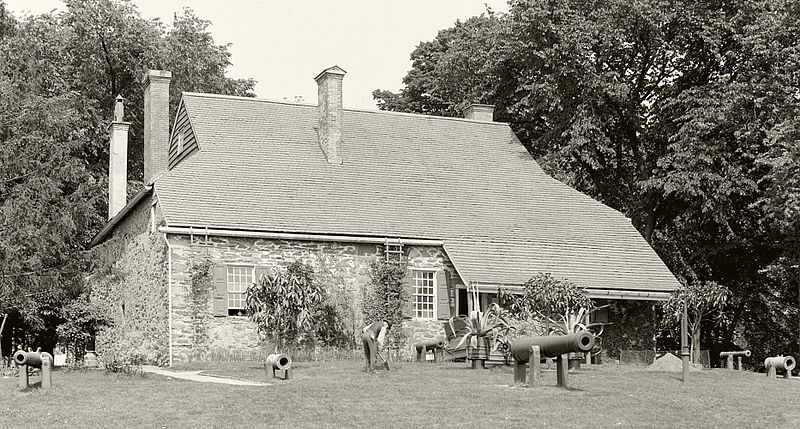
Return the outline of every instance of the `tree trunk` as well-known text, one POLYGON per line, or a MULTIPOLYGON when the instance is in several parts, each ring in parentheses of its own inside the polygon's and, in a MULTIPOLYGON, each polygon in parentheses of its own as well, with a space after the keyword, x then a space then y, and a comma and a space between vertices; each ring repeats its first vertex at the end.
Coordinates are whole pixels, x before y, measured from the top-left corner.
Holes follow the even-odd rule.
POLYGON ((699 363, 700 359, 700 341, 701 327, 699 321, 694 325, 692 330, 691 341, 691 353, 692 363, 695 364, 699 363))

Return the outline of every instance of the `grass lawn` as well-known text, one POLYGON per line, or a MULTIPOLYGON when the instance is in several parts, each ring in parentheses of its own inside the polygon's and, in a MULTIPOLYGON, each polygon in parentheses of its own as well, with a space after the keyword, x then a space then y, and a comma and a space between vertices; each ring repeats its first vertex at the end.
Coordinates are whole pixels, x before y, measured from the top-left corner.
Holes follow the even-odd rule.
MULTIPOLYGON (((762 374, 717 369, 690 373, 690 381, 683 386, 675 373, 646 372, 643 367, 604 365, 570 374, 571 390, 555 388, 555 371, 543 371, 543 387, 535 390, 509 386, 513 379, 511 367, 499 367, 483 371, 467 369, 466 364, 395 364, 389 373, 369 374, 362 371, 362 361, 296 362, 292 381, 275 380, 273 386, 251 387, 192 382, 151 375, 135 378, 94 371, 54 371, 51 391, 17 391, 17 378, 0 378, 0 427, 229 427, 242 426, 317 427, 483 427, 579 427, 765 427, 800 428, 800 380, 768 379, 762 374)), ((264 367, 254 363, 196 363, 175 368, 266 382, 264 367)))

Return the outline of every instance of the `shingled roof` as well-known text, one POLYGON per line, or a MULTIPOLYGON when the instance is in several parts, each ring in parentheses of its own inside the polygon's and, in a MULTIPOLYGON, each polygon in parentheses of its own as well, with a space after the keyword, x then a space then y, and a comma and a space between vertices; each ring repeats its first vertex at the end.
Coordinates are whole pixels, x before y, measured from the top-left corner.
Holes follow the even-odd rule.
POLYGON ((200 149, 160 177, 154 186, 168 226, 320 234, 439 239, 466 283, 518 285, 542 270, 589 288, 642 291, 670 291, 680 285, 653 250, 622 214, 546 175, 521 144, 507 124, 376 111, 343 110, 342 165, 328 164, 318 144, 316 106, 185 92, 182 101, 200 149))

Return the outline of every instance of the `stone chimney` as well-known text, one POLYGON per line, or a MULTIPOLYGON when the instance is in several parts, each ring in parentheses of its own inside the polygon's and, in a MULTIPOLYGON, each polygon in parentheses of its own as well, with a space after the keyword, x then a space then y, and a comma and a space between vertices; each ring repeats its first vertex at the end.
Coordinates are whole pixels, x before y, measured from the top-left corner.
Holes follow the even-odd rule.
POLYGON ((342 140, 342 81, 346 72, 338 66, 333 66, 322 71, 315 79, 318 85, 318 98, 319 126, 318 131, 319 143, 329 164, 342 164, 341 150, 342 140))
POLYGON ((122 96, 118 95, 115 100, 114 117, 108 129, 110 142, 109 153, 109 173, 108 218, 111 219, 124 208, 127 202, 127 161, 129 122, 124 122, 124 100, 122 96))
POLYGON ((465 120, 466 119, 489 122, 493 122, 494 105, 480 104, 470 104, 463 112, 465 120))
POLYGON ((153 183, 156 178, 167 170, 168 162, 169 138, 169 86, 171 78, 171 71, 147 70, 143 78, 144 92, 144 184, 148 185, 153 183))

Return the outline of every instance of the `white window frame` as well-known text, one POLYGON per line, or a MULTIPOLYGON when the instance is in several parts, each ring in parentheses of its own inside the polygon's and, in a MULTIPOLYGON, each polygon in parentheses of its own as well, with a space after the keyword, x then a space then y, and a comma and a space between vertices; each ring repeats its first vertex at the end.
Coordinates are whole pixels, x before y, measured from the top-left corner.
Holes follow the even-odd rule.
POLYGON ((414 268, 411 273, 412 285, 412 319, 419 320, 437 320, 438 310, 438 297, 437 270, 433 269, 420 269, 414 268), (431 276, 433 294, 421 294, 417 293, 417 273, 428 274, 431 276), (417 303, 417 296, 432 296, 432 317, 421 317, 417 314, 426 310, 418 310, 417 303))
MULTIPOLYGON (((226 303, 228 314, 228 316, 234 316, 230 314, 230 310, 240 310, 243 315, 246 307, 246 293, 247 287, 255 281, 255 266, 251 265, 233 264, 226 264, 226 303), (250 282, 244 282, 244 291, 231 291, 231 269, 242 269, 249 270, 250 278, 250 282), (231 301, 230 294, 242 293, 242 307, 231 307, 231 301)), ((240 273, 239 276, 245 276, 247 273, 240 273)))

